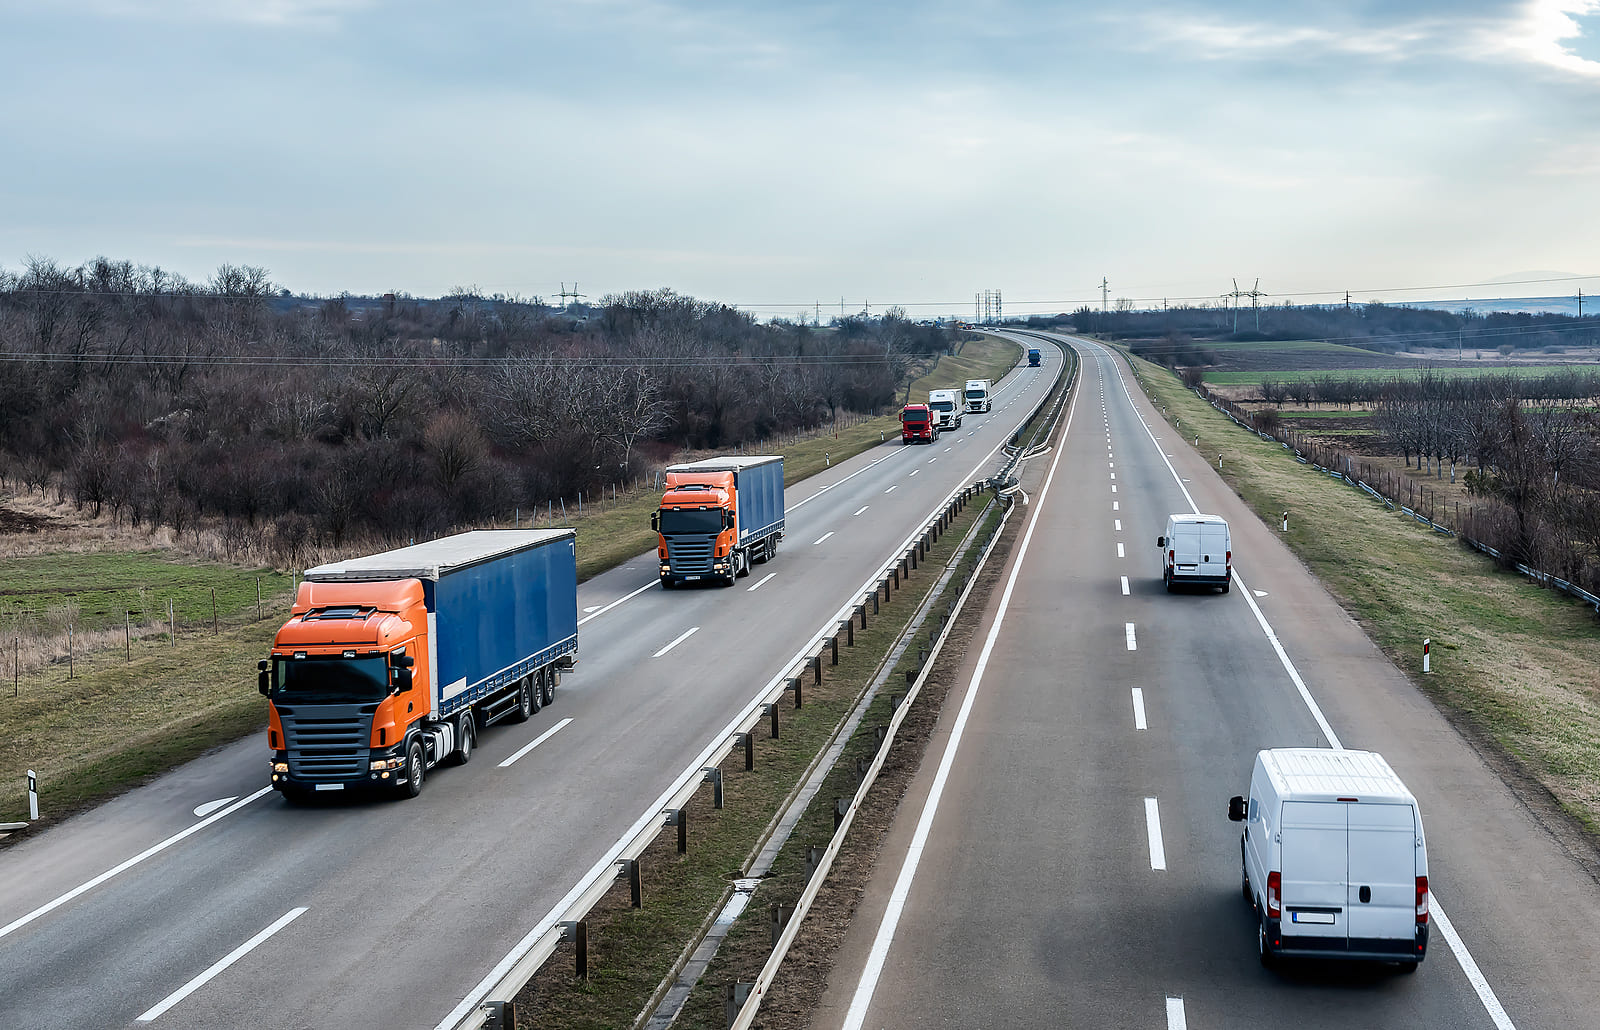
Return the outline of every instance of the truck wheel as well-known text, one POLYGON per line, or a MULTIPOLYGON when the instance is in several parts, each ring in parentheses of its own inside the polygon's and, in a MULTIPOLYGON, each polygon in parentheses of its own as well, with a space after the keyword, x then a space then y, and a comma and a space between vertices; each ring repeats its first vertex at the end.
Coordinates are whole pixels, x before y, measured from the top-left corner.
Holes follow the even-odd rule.
POLYGON ((556 687, 559 679, 559 673, 552 669, 546 669, 541 688, 541 702, 545 707, 554 703, 556 687))
POLYGON ((748 549, 735 551, 735 577, 748 576, 751 570, 751 555, 748 549))
POLYGON ((425 756, 422 743, 419 739, 413 741, 407 751, 405 770, 407 779, 405 783, 398 785, 398 792, 402 798, 414 798, 421 794, 425 775, 425 756))
POLYGON ((767 538, 765 549, 766 562, 775 559, 778 549, 779 537, 774 535, 767 538))
POLYGON ((308 804, 313 796, 313 792, 302 787, 294 786, 284 786, 280 788, 280 792, 285 802, 290 805, 299 806, 308 804))
POLYGON ((456 765, 466 765, 470 760, 475 747, 476 723, 470 708, 458 718, 456 726, 457 744, 456 750, 451 757, 456 765))
POLYGON ((530 683, 530 677, 523 677, 518 683, 517 706, 507 718, 507 722, 518 723, 525 722, 539 709, 533 695, 533 689, 530 683))

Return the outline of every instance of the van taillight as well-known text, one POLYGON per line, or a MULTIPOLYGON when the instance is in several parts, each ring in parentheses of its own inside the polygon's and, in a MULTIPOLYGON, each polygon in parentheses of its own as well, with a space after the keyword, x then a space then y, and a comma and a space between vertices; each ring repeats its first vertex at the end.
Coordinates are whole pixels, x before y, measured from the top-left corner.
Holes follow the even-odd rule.
POLYGON ((1417 925, 1424 925, 1428 922, 1429 906, 1429 896, 1428 879, 1425 875, 1415 877, 1415 920, 1417 925))
POLYGON ((1169 567, 1175 563, 1175 550, 1169 549, 1167 559, 1169 567))
POLYGON ((1281 917, 1281 872, 1273 871, 1268 874, 1266 889, 1266 895, 1267 917, 1276 919, 1281 917))
POLYGON ((1225 552, 1225 564, 1231 568, 1231 549, 1225 552))

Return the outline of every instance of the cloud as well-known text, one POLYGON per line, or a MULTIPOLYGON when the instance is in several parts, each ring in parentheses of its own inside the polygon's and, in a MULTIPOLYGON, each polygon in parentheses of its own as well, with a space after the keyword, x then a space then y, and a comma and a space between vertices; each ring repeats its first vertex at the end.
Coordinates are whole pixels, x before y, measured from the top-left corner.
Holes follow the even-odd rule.
POLYGON ((1512 19, 1481 39, 1486 53, 1508 53, 1525 61, 1588 79, 1600 79, 1600 62, 1580 57, 1567 42, 1585 36, 1581 17, 1600 15, 1600 0, 1529 0, 1512 19))
POLYGON ((74 5, 70 1, 58 7, 75 6, 87 12, 109 18, 176 23, 236 24, 255 27, 332 29, 340 27, 348 16, 373 8, 375 0, 82 0, 74 5))

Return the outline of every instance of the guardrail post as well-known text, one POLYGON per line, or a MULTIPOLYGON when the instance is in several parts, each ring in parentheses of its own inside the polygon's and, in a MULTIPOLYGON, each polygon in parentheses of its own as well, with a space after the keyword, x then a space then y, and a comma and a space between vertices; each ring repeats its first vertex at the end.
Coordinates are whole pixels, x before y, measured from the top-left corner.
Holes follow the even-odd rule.
POLYGON ((779 731, 778 705, 775 703, 768 703, 764 705, 765 710, 770 714, 770 739, 779 739, 779 731))
POLYGON ((885 724, 874 727, 874 733, 876 746, 880 751, 887 738, 888 728, 885 724))
POLYGON ((724 808, 723 779, 720 767, 707 767, 703 770, 705 781, 713 783, 714 808, 720 810, 724 808))
POLYGON ((788 684, 788 689, 792 690, 794 694, 794 708, 799 710, 802 706, 802 694, 801 677, 796 676, 789 679, 788 684))
POLYGON ((806 882, 808 883, 820 866, 825 849, 817 846, 808 846, 806 850, 806 882))
POLYGON ((677 849, 679 854, 687 854, 687 814, 686 809, 680 808, 675 811, 675 819, 677 830, 677 849))
POLYGON ((586 919, 574 921, 562 922, 562 940, 572 942, 575 946, 575 961, 577 978, 588 980, 587 931, 586 919))
POLYGON ((769 906, 771 937, 771 943, 775 946, 778 942, 787 923, 793 911, 793 906, 775 903, 769 906))
POLYGON ((837 666, 839 662, 839 644, 838 635, 837 633, 830 638, 829 645, 831 649, 831 656, 830 665, 837 666))
POLYGON ((837 831, 844 819, 849 807, 849 799, 842 797, 835 797, 834 802, 834 829, 837 831))
POLYGON ((495 1001, 485 1002, 480 1009, 484 1015, 484 1030, 515 1030, 517 1018, 515 1002, 514 1001, 495 1001))
POLYGON ((740 735, 743 739, 745 771, 753 771, 753 758, 754 754, 753 745, 754 736, 752 732, 745 732, 740 735))
POLYGON ((822 663, 820 654, 813 657, 809 660, 814 676, 814 685, 820 685, 822 682, 822 663))
MULTIPOLYGON (((878 596, 875 590, 873 597, 873 614, 876 615, 880 613, 880 609, 878 596)), ((863 611, 863 628, 865 628, 866 623, 865 614, 863 611)), ((887 586, 885 589, 885 598, 887 598, 887 586)))
POLYGON ((622 867, 622 873, 626 874, 629 883, 631 907, 637 909, 642 908, 642 879, 639 859, 622 859, 618 862, 622 867))
POLYGON ((728 985, 725 998, 725 1012, 727 1019, 727 1025, 731 1028, 737 1021, 740 1012, 755 984, 739 981, 728 985))
POLYGON ((906 560, 909 562, 908 571, 916 569, 918 565, 918 557, 921 547, 919 543, 914 543, 906 560))

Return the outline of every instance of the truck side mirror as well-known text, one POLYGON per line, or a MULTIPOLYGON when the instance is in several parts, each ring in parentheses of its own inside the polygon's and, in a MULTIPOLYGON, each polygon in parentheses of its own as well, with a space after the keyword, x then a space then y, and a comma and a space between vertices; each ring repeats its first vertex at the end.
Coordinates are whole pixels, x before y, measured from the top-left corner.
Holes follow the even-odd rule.
POLYGON ((409 692, 413 687, 413 676, 412 669, 415 664, 415 659, 410 656, 398 655, 391 658, 391 665, 394 670, 394 684, 398 693, 409 692))
POLYGON ((724 510, 723 517, 724 527, 730 529, 734 528, 736 524, 736 515, 733 511, 724 510))
POLYGON ((1166 544, 1166 538, 1163 536, 1158 536, 1158 548, 1165 548, 1166 544))
POLYGON ((660 532, 660 512, 658 511, 652 513, 650 519, 651 529, 656 532, 660 532))
POLYGON ((258 687, 259 693, 263 696, 268 696, 270 692, 270 682, 269 663, 266 659, 258 660, 258 687))
POLYGON ((1246 799, 1242 796, 1234 796, 1229 800, 1228 816, 1231 821, 1244 821, 1246 813, 1246 799))

